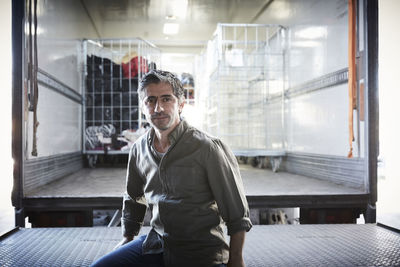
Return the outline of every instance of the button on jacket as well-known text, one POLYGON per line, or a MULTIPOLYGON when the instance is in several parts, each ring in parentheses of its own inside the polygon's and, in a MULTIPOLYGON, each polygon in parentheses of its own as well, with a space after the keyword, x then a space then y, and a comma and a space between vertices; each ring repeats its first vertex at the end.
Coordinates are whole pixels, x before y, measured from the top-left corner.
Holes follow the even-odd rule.
POLYGON ((149 131, 135 142, 130 152, 127 175, 127 190, 124 196, 122 220, 122 230, 124 236, 130 236, 137 235, 143 223, 145 213, 148 206, 152 213, 151 225, 152 229, 143 244, 143 253, 163 253, 166 266, 209 266, 228 262, 229 248, 225 240, 222 228, 225 221, 229 236, 242 230, 249 231, 252 225, 249 218, 249 208, 244 194, 243 187, 238 165, 235 157, 227 146, 218 139, 210 136, 190 126, 183 119, 170 134, 169 138, 171 146, 160 160, 154 152, 151 144, 154 137, 154 130, 149 131))

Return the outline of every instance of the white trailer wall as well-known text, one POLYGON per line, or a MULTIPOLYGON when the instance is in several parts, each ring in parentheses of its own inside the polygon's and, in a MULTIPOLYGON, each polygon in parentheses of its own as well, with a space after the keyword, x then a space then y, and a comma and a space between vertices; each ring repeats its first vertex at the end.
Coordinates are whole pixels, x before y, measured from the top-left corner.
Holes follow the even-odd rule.
MULTIPOLYGON (((291 152, 302 152, 341 156, 347 156, 349 149, 348 138, 349 134, 348 119, 348 90, 347 83, 334 86, 291 98, 287 102, 287 117, 286 122, 287 150, 291 152)), ((289 26, 288 47, 288 63, 287 67, 288 75, 288 89, 333 72, 346 68, 348 64, 347 50, 348 36, 346 4, 339 7, 336 14, 330 14, 321 26, 321 20, 309 21, 303 25, 289 26)), ((314 12, 326 13, 328 10, 324 4, 319 11, 315 6, 314 12)))
MULTIPOLYGON (((282 116, 282 107, 279 97, 272 95, 272 99, 268 98, 263 114, 264 118, 255 115, 258 121, 263 121, 266 138, 265 148, 272 150, 284 150, 289 153, 316 154, 330 156, 346 157, 350 151, 349 136, 349 100, 347 80, 348 72, 348 1, 294 1, 278 0, 272 2, 255 23, 279 24, 285 26, 284 37, 284 76, 276 77, 266 77, 267 83, 273 81, 284 85, 284 112, 282 116), (284 124, 283 131, 281 123, 282 119, 284 124)), ((363 156, 363 122, 359 122, 355 111, 354 125, 355 141, 353 145, 353 156, 357 158, 363 156)), ((209 64, 218 59, 217 55, 208 53, 206 57, 209 64)), ((211 127, 214 123, 207 120, 205 128, 211 127)), ((270 62, 265 59, 264 66, 270 66, 270 62)), ((256 139, 255 134, 251 133, 249 138, 256 139)), ((271 35, 269 42, 277 41, 271 35)), ((206 69, 205 78, 211 75, 206 69)), ((213 47, 209 42, 208 49, 213 47)), ((235 124, 243 125, 242 121, 235 124)), ((234 144, 240 144, 238 139, 234 144)))
MULTIPOLYGON (((357 92, 357 111, 353 112, 353 126, 355 139, 352 143, 353 149, 353 158, 346 158, 350 150, 349 137, 349 112, 348 69, 348 1, 344 0, 333 1, 313 0, 294 1, 286 0, 275 0, 254 23, 279 23, 287 28, 287 46, 285 64, 285 90, 284 137, 287 156, 284 164, 287 171, 320 179, 327 180, 352 187, 368 190, 368 180, 365 172, 364 149, 364 122, 358 119, 360 107, 360 91, 357 92)), ((360 28, 358 32, 359 49, 363 51, 363 30, 362 7, 358 7, 360 28)))
MULTIPOLYGON (((61 84, 81 95, 81 80, 80 57, 81 41, 77 38, 85 38, 98 37, 80 1, 54 1, 38 0, 37 12, 38 24, 37 29, 38 63, 40 80, 46 80, 48 84, 61 84)), ((38 157, 44 157, 59 154, 81 151, 81 105, 50 88, 41 82, 39 86, 37 116, 39 124, 37 130, 37 145, 38 157)), ((33 112, 29 112, 25 106, 25 116, 28 120, 25 129, 26 145, 25 149, 27 158, 37 158, 31 155, 33 139, 33 112)), ((26 19, 25 59, 29 58, 27 50, 29 27, 26 19)), ((25 68, 25 77, 27 77, 27 68, 25 68)))
MULTIPOLYGON (((348 66, 348 24, 347 1, 281 1, 273 2, 265 12, 257 19, 256 23, 278 23, 284 25, 288 30, 286 60, 286 69, 287 77, 285 89, 289 96, 285 102, 285 129, 286 151, 296 153, 307 153, 337 156, 347 156, 349 149, 349 132, 348 109, 349 101, 348 97, 347 76, 344 83, 290 96, 290 92, 296 89, 306 89, 310 82, 320 82, 322 86, 327 79, 334 79, 338 77, 334 73, 342 70, 341 74, 345 73, 348 66), (282 9, 286 12, 276 12, 282 9), (328 74, 327 78, 321 79, 328 74)), ((362 156, 362 146, 358 147, 359 142, 357 118, 354 119, 354 129, 356 142, 353 143, 353 156, 358 158, 360 148, 362 156)), ((362 136, 362 126, 360 131, 362 136)))
MULTIPOLYGON (((38 0, 37 5, 37 28, 38 88, 36 148, 38 154, 32 155, 34 142, 33 125, 34 113, 29 110, 29 99, 34 99, 31 95, 34 90, 28 86, 29 82, 29 18, 28 13, 30 0, 26 4, 24 58, 24 129, 24 151, 25 157, 23 175, 23 194, 27 195, 43 185, 65 176, 82 168, 82 93, 81 78, 82 74, 81 65, 82 59, 80 55, 82 38, 94 38, 98 37, 97 31, 92 26, 91 22, 81 1, 75 0, 68 1, 58 0, 54 1, 38 0)), ((35 30, 32 23, 32 35, 35 30)))
MULTIPOLYGON (((282 150, 286 153, 283 167, 286 171, 367 190, 368 182, 366 178, 363 151, 364 122, 358 119, 360 108, 360 91, 357 92, 357 111, 353 111, 353 125, 355 140, 351 143, 353 159, 347 157, 350 151, 349 134, 349 107, 348 76, 348 1, 340 1, 307 0, 301 1, 275 0, 270 4, 254 23, 280 24, 284 27, 282 38, 285 42, 282 51, 283 75, 274 77, 264 77, 264 82, 282 84, 285 91, 264 97, 264 110, 262 114, 253 115, 257 120, 264 123, 264 132, 268 141, 263 143, 271 152, 282 150)), ((212 99, 213 72, 204 67, 197 69, 204 72, 199 78, 209 79, 207 97, 199 96, 200 103, 207 105, 208 98, 212 99)), ((213 65, 218 58, 211 51, 217 51, 209 41, 207 54, 202 54, 207 66, 213 65)), ((237 114, 228 116, 231 120, 231 125, 244 125, 253 130, 255 127, 239 121, 239 111, 237 114)), ((253 150, 257 135, 253 131, 249 135, 253 150)), ((360 50, 362 50, 362 28, 360 28, 358 37, 360 50)), ((206 128, 217 124, 209 117, 206 121, 206 128)), ((213 103, 208 106, 208 115, 217 104, 213 103)), ((241 143, 239 139, 233 141, 231 147, 241 143)), ((224 140, 222 133, 215 133, 224 140)), ((274 42, 272 35, 267 41, 274 42)), ((266 60, 264 66, 270 66, 266 60)), ((362 69, 362 62, 357 65, 362 69)), ((359 19, 360 25, 364 21, 359 19)), ((239 105, 235 102, 234 107, 239 105)))

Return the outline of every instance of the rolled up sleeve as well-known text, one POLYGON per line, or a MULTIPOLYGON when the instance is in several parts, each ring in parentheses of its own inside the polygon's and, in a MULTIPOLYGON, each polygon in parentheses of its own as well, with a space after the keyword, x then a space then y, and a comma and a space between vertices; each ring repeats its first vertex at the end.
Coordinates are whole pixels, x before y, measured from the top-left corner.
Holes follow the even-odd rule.
POLYGON ((238 164, 235 157, 229 148, 219 140, 214 140, 210 147, 207 159, 207 173, 210 186, 217 204, 220 215, 227 225, 228 235, 230 235, 243 230, 248 231, 252 228, 252 224, 249 217, 249 207, 244 193, 243 184, 240 173, 238 164))
POLYGON ((144 184, 142 179, 139 175, 136 166, 136 157, 133 149, 132 149, 129 156, 127 171, 126 182, 126 191, 123 197, 123 203, 121 223, 122 233, 124 237, 134 236, 138 235, 143 223, 144 218, 147 207, 143 189, 144 188, 144 184))

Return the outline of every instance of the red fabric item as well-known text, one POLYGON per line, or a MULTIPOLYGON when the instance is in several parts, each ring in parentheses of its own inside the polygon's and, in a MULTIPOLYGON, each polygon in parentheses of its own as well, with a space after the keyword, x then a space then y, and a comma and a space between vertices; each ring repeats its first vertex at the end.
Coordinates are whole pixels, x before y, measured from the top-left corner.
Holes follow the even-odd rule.
POLYGON ((137 57, 133 57, 128 63, 122 63, 123 76, 126 78, 133 78, 137 76, 139 71, 139 57, 140 59, 140 69, 141 73, 147 73, 148 71, 148 66, 147 61, 145 58, 136 56, 137 57))

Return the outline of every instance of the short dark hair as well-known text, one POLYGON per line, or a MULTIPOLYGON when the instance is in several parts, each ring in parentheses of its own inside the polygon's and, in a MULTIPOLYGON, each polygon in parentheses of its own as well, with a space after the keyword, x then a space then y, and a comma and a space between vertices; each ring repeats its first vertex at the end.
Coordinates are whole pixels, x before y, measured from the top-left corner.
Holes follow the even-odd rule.
POLYGON ((184 98, 184 90, 182 84, 178 78, 177 77, 177 76, 172 73, 167 71, 157 70, 151 70, 151 71, 145 74, 140 81, 138 91, 141 102, 144 98, 145 94, 145 89, 148 85, 153 84, 157 84, 161 82, 164 82, 170 84, 173 90, 173 94, 177 97, 179 102, 183 102, 184 98))

